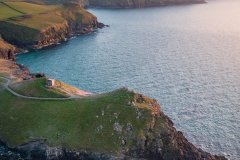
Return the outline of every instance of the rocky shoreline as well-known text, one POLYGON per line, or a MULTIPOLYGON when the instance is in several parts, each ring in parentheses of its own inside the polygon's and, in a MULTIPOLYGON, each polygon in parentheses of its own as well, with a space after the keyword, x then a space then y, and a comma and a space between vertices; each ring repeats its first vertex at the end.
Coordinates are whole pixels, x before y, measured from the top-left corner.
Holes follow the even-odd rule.
POLYGON ((73 28, 66 24, 63 25, 63 28, 57 30, 56 28, 52 27, 50 27, 39 34, 39 41, 35 42, 34 42, 30 45, 22 45, 21 43, 20 47, 10 44, 4 40, 0 39, 0 58, 15 61, 16 58, 15 55, 25 53, 29 51, 30 50, 37 50, 45 48, 54 45, 67 41, 71 38, 75 36, 78 36, 91 33, 95 31, 97 28, 101 29, 109 26, 95 20, 91 25, 80 27, 73 28))
POLYGON ((49 46, 58 44, 68 40, 73 37, 87 34, 91 33, 98 29, 101 29, 105 27, 108 27, 108 25, 106 25, 97 21, 97 19, 95 19, 92 23, 86 26, 75 24, 63 23, 62 26, 57 28, 53 26, 54 27, 50 27, 42 31, 39 35, 39 41, 31 46, 30 49, 41 49, 49 46))
MULTIPOLYGON (((0 20, 0 58, 11 60, 15 60, 15 55, 20 53, 24 53, 30 50, 35 50, 44 48, 49 46, 58 44, 68 40, 72 37, 91 33, 97 30, 108 26, 102 23, 98 22, 97 17, 85 10, 79 5, 72 3, 65 3, 63 7, 51 13, 57 19, 59 19, 58 22, 52 22, 52 18, 48 20, 50 21, 43 25, 46 25, 40 29, 32 28, 28 27, 28 23, 25 27, 14 22, 16 21, 24 23, 25 20, 30 20, 36 18, 32 15, 26 15, 18 17, 14 21, 8 20, 0 20)), ((43 13, 34 16, 40 16, 40 18, 47 16, 52 16, 48 13, 43 13)))

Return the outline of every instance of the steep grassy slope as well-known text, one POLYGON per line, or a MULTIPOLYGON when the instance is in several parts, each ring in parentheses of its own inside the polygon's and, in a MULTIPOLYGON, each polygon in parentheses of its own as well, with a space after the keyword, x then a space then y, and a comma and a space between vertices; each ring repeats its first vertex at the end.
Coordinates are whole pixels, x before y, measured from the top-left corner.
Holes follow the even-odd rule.
POLYGON ((23 14, 17 11, 10 8, 3 3, 0 2, 0 20, 9 18, 14 17, 20 16, 23 15, 23 14))
POLYGON ((94 28, 97 28, 97 21, 96 17, 79 6, 75 4, 68 3, 64 3, 64 5, 46 5, 24 2, 7 1, 0 4, 6 8, 13 13, 8 12, 6 9, 2 11, 4 16, 2 16, 2 21, 0 18, 0 33, 5 40, 21 48, 41 48, 64 40, 69 34, 73 34, 86 33, 93 31, 94 28), (19 15, 13 14, 15 12, 19 15))
POLYGON ((41 13, 53 10, 59 7, 58 5, 42 5, 30 3, 24 2, 7 2, 3 3, 5 4, 11 8, 16 10, 22 13, 27 14, 34 14, 41 13))

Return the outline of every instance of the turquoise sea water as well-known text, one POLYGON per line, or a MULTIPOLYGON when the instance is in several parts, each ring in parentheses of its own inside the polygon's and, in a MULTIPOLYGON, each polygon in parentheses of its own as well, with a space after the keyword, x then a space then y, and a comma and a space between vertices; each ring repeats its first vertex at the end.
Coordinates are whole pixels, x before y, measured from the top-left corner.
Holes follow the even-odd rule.
POLYGON ((28 66, 32 72, 41 72, 88 91, 100 93, 110 91, 125 86, 157 99, 165 112, 174 122, 177 129, 181 130, 190 141, 203 149, 216 154, 223 154, 233 159, 240 159, 240 16, 240 0, 213 0, 206 4, 138 9, 89 9, 98 16, 100 21, 111 26, 91 34, 74 38, 64 44, 31 53, 19 55, 17 61, 28 66))

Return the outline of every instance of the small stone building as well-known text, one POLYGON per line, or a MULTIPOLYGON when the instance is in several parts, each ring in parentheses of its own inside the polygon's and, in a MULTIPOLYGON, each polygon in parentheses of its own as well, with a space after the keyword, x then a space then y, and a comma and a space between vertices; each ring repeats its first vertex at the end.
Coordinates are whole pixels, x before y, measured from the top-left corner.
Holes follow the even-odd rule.
POLYGON ((49 87, 53 87, 55 84, 55 80, 53 79, 47 79, 47 86, 49 87))

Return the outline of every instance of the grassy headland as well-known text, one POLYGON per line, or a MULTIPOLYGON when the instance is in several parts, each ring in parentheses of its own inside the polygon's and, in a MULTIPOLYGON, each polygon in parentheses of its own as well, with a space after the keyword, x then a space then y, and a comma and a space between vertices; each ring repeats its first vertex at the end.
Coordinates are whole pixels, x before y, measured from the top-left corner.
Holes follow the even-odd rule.
MULTIPOLYGON (((36 139, 46 139, 49 146, 64 146, 72 150, 85 149, 89 149, 95 151, 109 152, 116 153, 122 148, 121 140, 126 134, 127 125, 131 124, 133 131, 133 136, 136 137, 144 127, 149 120, 150 122, 150 111, 142 109, 141 114, 142 114, 141 118, 137 119, 138 113, 136 108, 129 106, 129 102, 133 99, 133 93, 129 92, 126 90, 120 90, 103 95, 92 97, 84 98, 76 100, 58 101, 28 100, 15 97, 5 90, 0 91, 0 99, 1 103, 0 112, 0 127, 1 129, 0 134, 1 140, 5 141, 10 146, 14 147, 36 139), (117 123, 123 127, 122 132, 116 132, 113 125, 117 123)), ((130 146, 133 142, 133 139, 126 144, 130 146)))
POLYGON ((65 39, 69 34, 76 33, 84 33, 92 31, 93 28, 97 27, 97 22, 96 17, 84 9, 79 6, 75 4, 68 3, 52 5, 46 4, 38 4, 30 2, 20 1, 4 1, 0 3, 0 33, 4 40, 21 48, 39 48, 56 43, 65 39))
MULTIPOLYGON (((27 99, 15 96, 2 86, 7 82, 2 77, 15 77, 10 86, 14 91, 22 95, 38 97, 57 98, 66 97, 66 94, 64 94, 55 89, 50 89, 46 87, 46 78, 39 78, 31 80, 21 80, 21 75, 11 74, 19 72, 18 66, 12 62, 1 59, 0 70, 0 133, 0 140, 6 142, 9 146, 14 147, 34 140, 43 139, 47 140, 48 145, 53 146, 64 146, 72 150, 85 149, 89 149, 95 151, 107 151, 115 153, 121 149, 121 139, 127 134, 126 131, 127 127, 130 123, 134 131, 132 136, 136 137, 144 127, 151 117, 150 110, 142 109, 140 118, 135 118, 139 115, 137 107, 133 107, 130 103, 134 97, 134 93, 124 89, 117 90, 113 92, 105 94, 85 97, 74 99, 54 101, 48 100, 41 100, 27 99), (113 124, 118 124, 122 127, 122 131, 116 131, 113 124), (4 73, 1 71, 8 67, 10 71, 4 73)), ((127 146, 133 144, 133 139, 128 142, 127 146)), ((65 87, 66 89, 66 84, 63 83, 65 87)))
MULTIPOLYGON (((176 131, 170 119, 160 110, 160 106, 156 101, 145 96, 126 89, 121 89, 111 92, 103 94, 89 96, 80 98, 59 100, 31 99, 14 94, 5 85, 9 83, 0 79, 0 141, 6 142, 7 146, 14 147, 30 159, 46 159, 53 158, 57 159, 61 158, 65 159, 69 158, 89 159, 90 157, 94 159, 111 159, 109 158, 103 158, 102 155, 115 156, 120 159, 142 158, 145 159, 155 159, 156 157, 169 160, 174 159, 194 159, 225 160, 224 157, 213 156, 197 148, 187 141, 181 132, 176 131), (38 143, 34 142, 45 141, 38 143), (100 153, 100 155, 93 154, 100 153)), ((12 86, 13 89, 19 93, 26 95, 43 97, 47 96, 52 97, 65 96, 46 88, 44 78, 37 79, 30 81, 22 80, 23 75, 27 76, 27 71, 24 69, 21 74, 21 67, 13 62, 4 60, 0 60, 0 77, 15 77, 12 86)))
MULTIPOLYGON (((109 93, 98 95, 66 100, 53 101, 49 100, 41 100, 27 99, 15 96, 6 89, 4 89, 5 80, 1 78, 2 77, 15 77, 10 86, 13 90, 21 95, 38 97, 57 98, 66 97, 66 94, 62 93, 55 89, 50 89, 46 87, 46 78, 39 78, 31 80, 21 80, 21 75, 12 73, 19 73, 18 66, 12 62, 4 60, 1 60, 0 68, 0 103, 0 140, 6 142, 9 146, 14 147, 35 140, 42 139, 46 139, 49 146, 64 146, 72 150, 87 149, 95 151, 108 152, 115 154, 123 148, 121 141, 128 134, 127 131, 129 124, 133 130, 131 137, 125 147, 132 145, 133 141, 133 137, 137 137, 140 132, 151 118, 151 111, 145 108, 145 109, 132 106, 131 102, 134 100, 134 93, 124 89, 117 90, 109 93), (1 71, 8 67, 10 71, 4 73, 1 71), (118 130, 115 128, 117 127, 121 128, 118 130)), ((63 83, 65 88, 66 88, 66 84, 63 83)))

